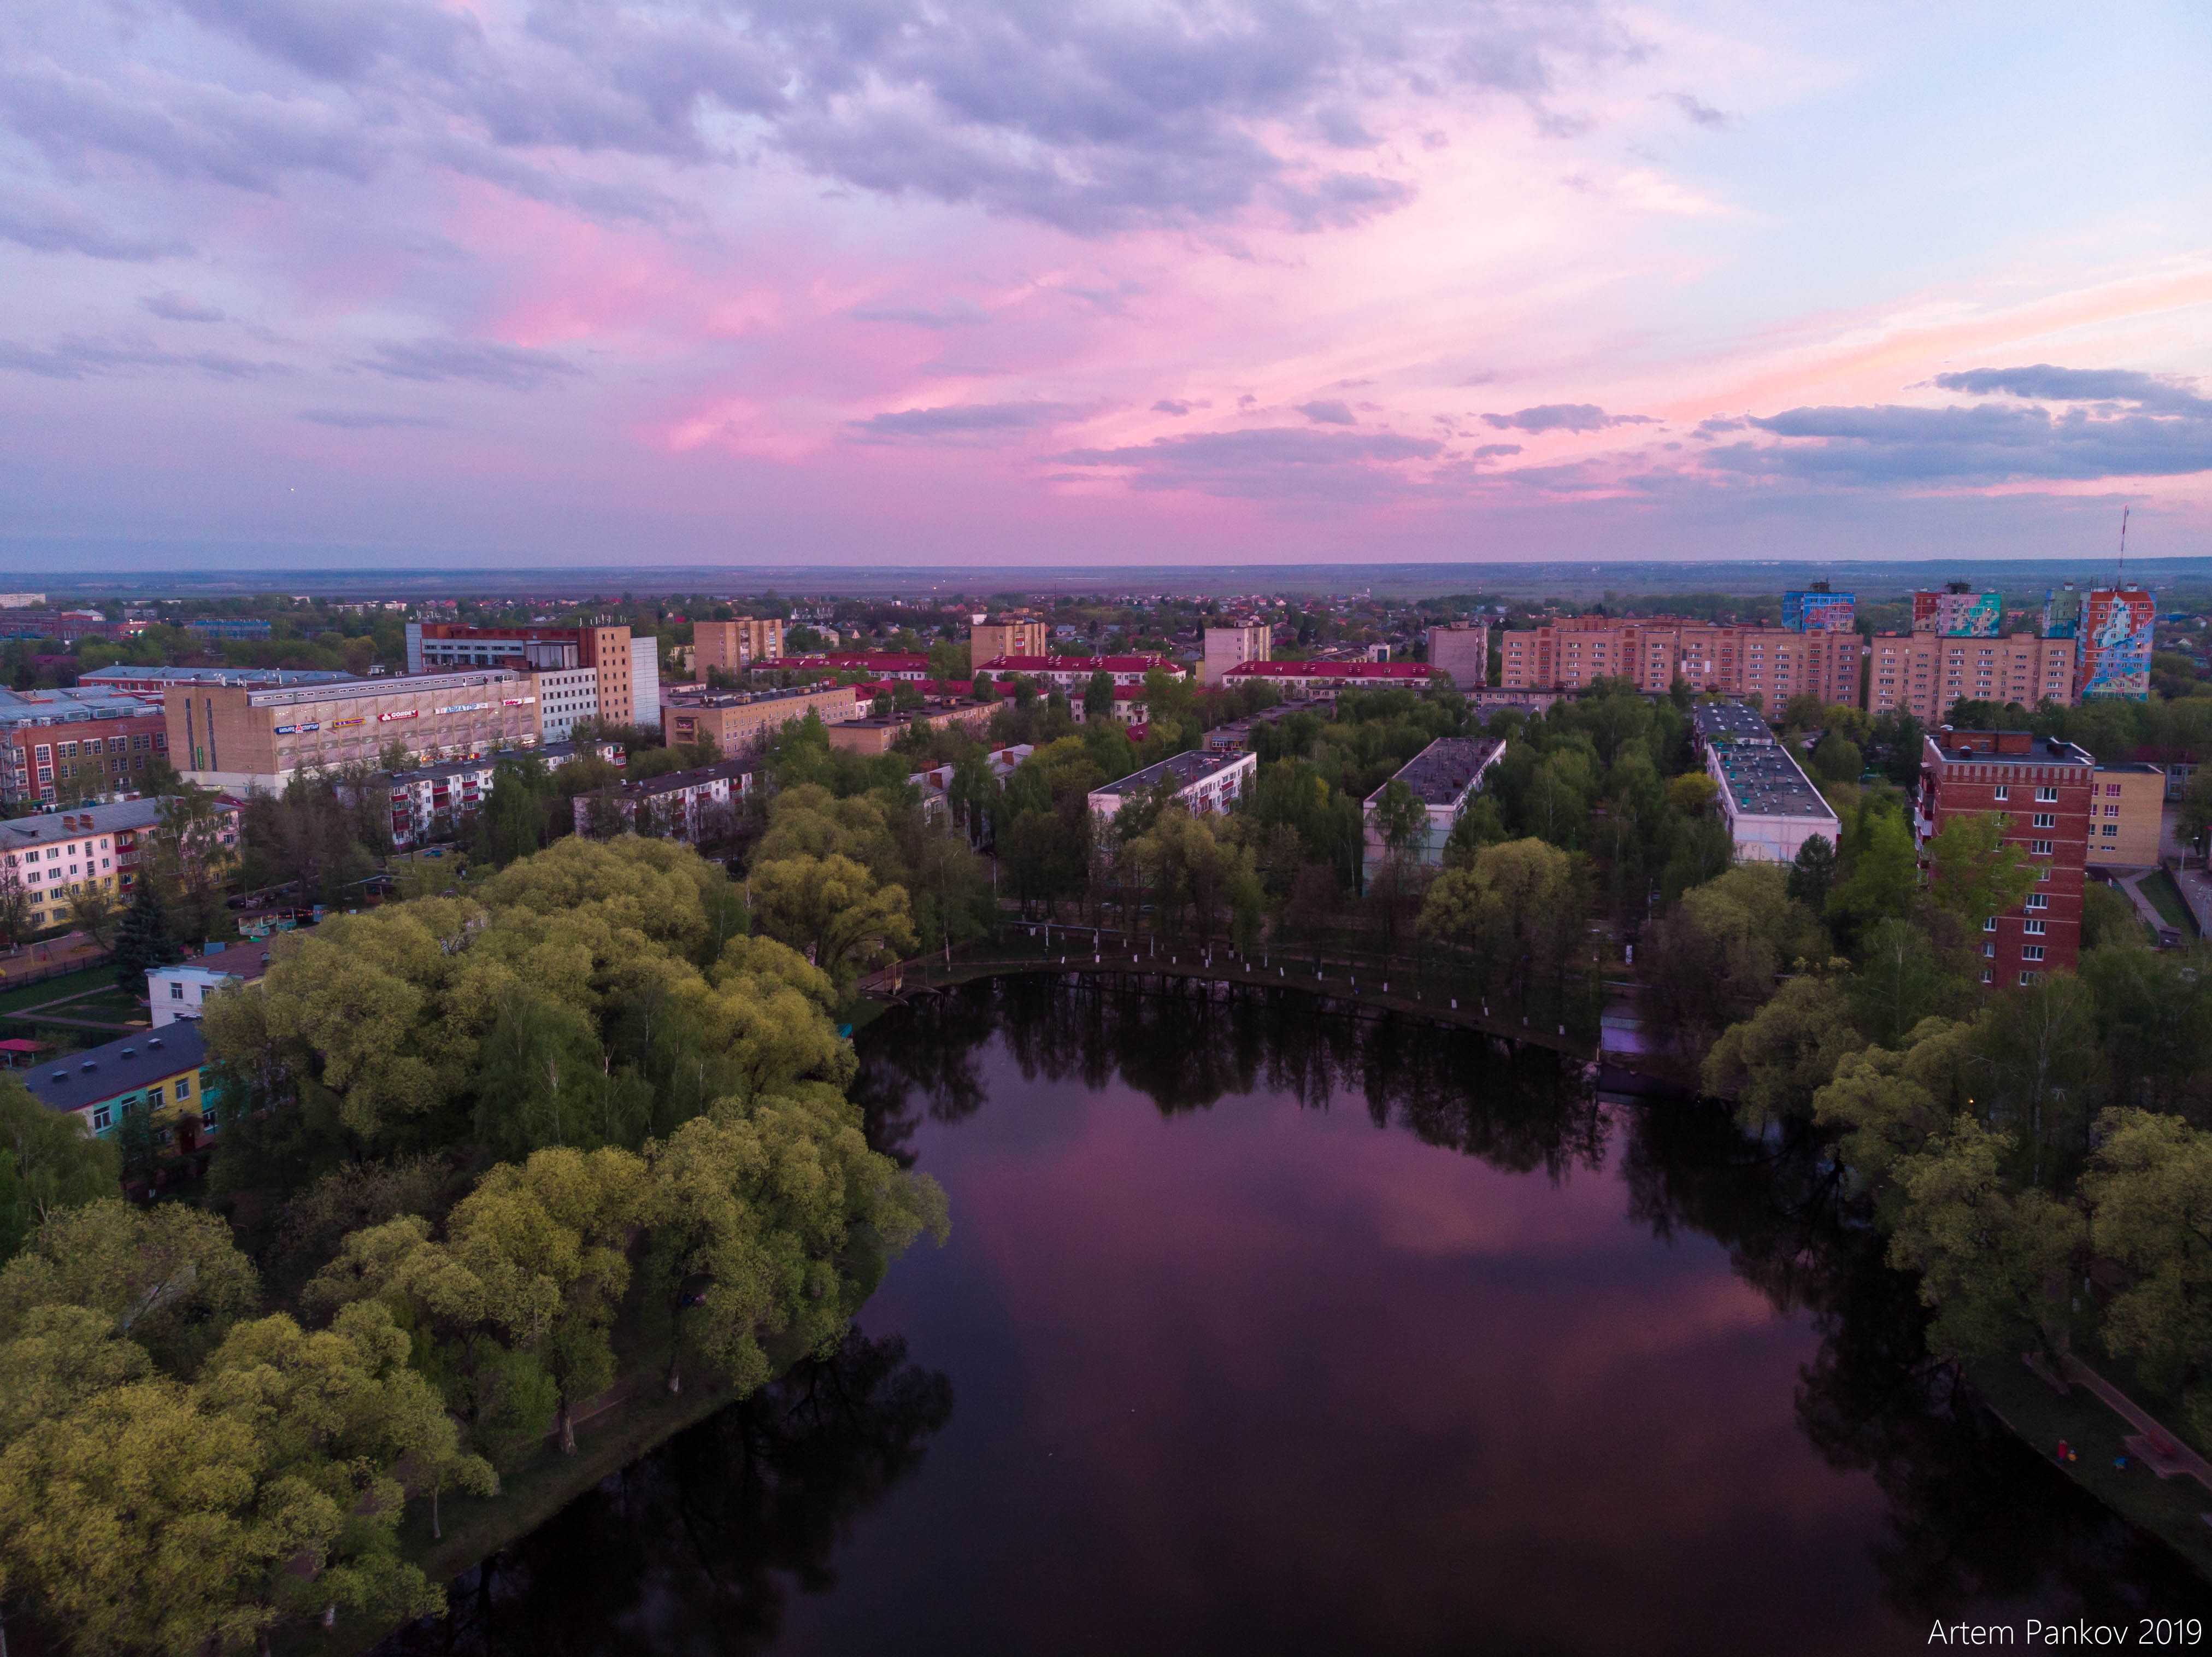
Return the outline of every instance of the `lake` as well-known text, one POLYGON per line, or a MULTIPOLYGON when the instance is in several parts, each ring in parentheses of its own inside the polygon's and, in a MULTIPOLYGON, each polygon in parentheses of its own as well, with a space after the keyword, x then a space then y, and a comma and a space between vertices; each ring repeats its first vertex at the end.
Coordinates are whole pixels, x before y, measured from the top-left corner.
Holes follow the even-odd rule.
POLYGON ((897 1262, 842 1352, 675 1439, 452 1587, 453 1617, 388 1642, 396 1652, 1166 1653, 1860 1654, 1927 1650, 1930 1624, 2203 1610, 2212 1593, 2177 1557, 2087 1498, 1926 1361, 1912 1282, 1882 1266, 1881 1240, 1840 1206, 1816 1145, 1747 1140, 1704 1104, 1605 1102, 1577 1063, 1403 1020, 1352 1019, 1288 992, 1235 1002, 1031 979, 976 986, 887 1015, 860 1033, 861 1099, 878 1145, 937 1177, 951 1197, 952 1240, 897 1262))

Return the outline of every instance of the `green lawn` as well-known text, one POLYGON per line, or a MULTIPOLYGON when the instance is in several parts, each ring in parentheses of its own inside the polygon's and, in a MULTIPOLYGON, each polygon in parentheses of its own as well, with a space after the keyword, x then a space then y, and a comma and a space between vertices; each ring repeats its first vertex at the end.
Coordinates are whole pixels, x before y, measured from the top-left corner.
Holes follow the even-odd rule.
POLYGON ((2185 936, 2195 935, 2198 930, 2196 922, 2171 872, 2162 867, 2139 880, 2139 887, 2168 925, 2181 931, 2185 936))
POLYGON ((105 964, 46 978, 31 984, 9 985, 7 980, 0 979, 0 1014, 17 1012, 55 1000, 112 984, 112 970, 105 964))

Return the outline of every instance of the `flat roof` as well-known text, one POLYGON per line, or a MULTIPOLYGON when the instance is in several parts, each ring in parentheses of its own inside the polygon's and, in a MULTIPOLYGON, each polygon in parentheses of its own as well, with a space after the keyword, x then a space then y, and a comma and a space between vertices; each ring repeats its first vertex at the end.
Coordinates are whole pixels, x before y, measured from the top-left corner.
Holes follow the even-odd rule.
POLYGON ((2093 770, 2095 763, 2087 751, 2065 741, 2017 732, 1954 732, 1948 728, 1926 734, 1925 743, 1935 747, 1942 762, 1956 764, 2019 765, 2027 764, 2078 765, 2093 770), (2001 739, 2011 745, 2001 750, 1994 746, 1971 747, 1954 746, 1960 735, 1980 739, 2001 739))
POLYGON ((2112 772, 2148 774, 2164 777, 2163 769, 2157 765, 2142 762, 2124 762, 2120 763, 2098 765, 2094 768, 2100 772, 2112 772))
POLYGON ((718 709, 767 704, 777 701, 842 693, 853 694, 858 687, 848 685, 817 685, 748 692, 731 691, 685 691, 682 686, 663 690, 663 707, 679 709, 718 709))
POLYGON ((1693 728, 1699 736, 1709 740, 1725 740, 1735 742, 1771 744, 1774 740, 1773 732, 1762 715, 1738 701, 1693 703, 1691 710, 1693 728))
POLYGON ((1835 822, 1837 814, 1788 753, 1778 746, 1729 745, 1712 751, 1739 817, 1820 817, 1835 822))
POLYGON ((205 1057, 205 1040, 197 1020, 180 1020, 155 1030, 135 1033, 93 1049, 18 1070, 17 1075, 34 1097, 51 1108, 69 1112, 112 1099, 158 1079, 202 1065, 205 1057))
POLYGON ((1093 790, 1097 795, 1121 795, 1139 793, 1171 777, 1185 786, 1250 760, 1250 753, 1230 754, 1188 750, 1093 790))
MULTIPOLYGON (((1441 738, 1435 740, 1398 771, 1390 781, 1404 781, 1425 806, 1455 804, 1477 780, 1484 768, 1504 749, 1504 741, 1483 738, 1441 738)), ((1381 795, 1379 790, 1369 798, 1370 802, 1381 795)))
POLYGON ((508 667, 484 667, 443 673, 386 676, 380 678, 343 680, 320 686, 248 691, 248 705, 255 708, 291 706, 329 701, 416 693, 424 693, 480 685, 518 683, 521 676, 508 667))
POLYGON ((167 685, 201 684, 228 685, 245 684, 279 686, 337 682, 357 677, 338 670, 295 670, 268 668, 155 667, 132 667, 118 665, 79 674, 80 685, 119 684, 135 681, 167 685))

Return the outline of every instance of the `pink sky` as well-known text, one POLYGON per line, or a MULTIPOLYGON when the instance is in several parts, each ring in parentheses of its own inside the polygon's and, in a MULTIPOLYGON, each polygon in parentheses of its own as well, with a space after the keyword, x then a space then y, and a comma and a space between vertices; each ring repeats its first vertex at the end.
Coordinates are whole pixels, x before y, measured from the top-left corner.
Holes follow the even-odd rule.
POLYGON ((2207 552, 2212 406, 2197 385, 2212 348, 2206 31, 2188 6, 1803 9, 1729 5, 842 5, 635 8, 393 0, 185 0, 149 7, 33 5, 0 52, 0 557, 18 564, 275 562, 1036 564, 1673 557, 2100 556, 2127 502, 2146 556, 2207 552))

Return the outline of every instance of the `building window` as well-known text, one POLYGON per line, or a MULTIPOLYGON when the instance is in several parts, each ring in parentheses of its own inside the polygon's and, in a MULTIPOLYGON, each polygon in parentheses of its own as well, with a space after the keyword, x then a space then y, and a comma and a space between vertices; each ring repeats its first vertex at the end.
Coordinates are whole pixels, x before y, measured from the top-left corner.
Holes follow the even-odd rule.
POLYGON ((2119 797, 2123 791, 2122 785, 2118 783, 2107 783, 2105 791, 2107 797, 2119 797))
POLYGON ((2022 988, 2040 982, 2042 975, 2039 972, 2024 971, 2019 974, 2018 982, 2022 988))
POLYGON ((191 1081, 188 1076, 180 1076, 176 1081, 174 1093, 176 1100, 179 1102, 186 1101, 191 1095, 191 1081))
POLYGON ((2037 893, 2030 893, 2027 899, 2025 907, 2032 911, 2047 908, 2048 899, 2047 894, 2037 893))
POLYGON ((106 1104, 94 1107, 92 1113, 92 1126, 95 1132, 105 1132, 112 1124, 111 1110, 106 1104))
POLYGON ((2039 882, 2048 882, 2051 878, 2052 871, 2051 868, 2047 866, 2040 869, 2037 876, 2039 882))
POLYGON ((2104 809, 2104 814, 2108 818, 2117 818, 2121 814, 2119 807, 2112 805, 2106 805, 2104 809))
POLYGON ((2102 836, 2106 837, 2117 837, 2118 825, 2106 824, 2102 826, 2102 836))
POLYGON ((2036 798, 2039 802, 2056 802, 2059 798, 2058 789, 2055 786, 2045 785, 2039 788, 2036 798))
POLYGON ((1992 933, 1996 931, 1997 927, 1996 917, 1985 917, 1983 931, 1992 933))
POLYGON ((203 1111, 200 1115, 200 1125, 204 1132, 212 1132, 218 1127, 216 1113, 210 1111, 203 1111))
POLYGON ((2027 918, 2023 923, 2025 932, 2030 935, 2045 935, 2047 922, 2039 918, 2027 918))
POLYGON ((2040 945, 2028 945, 2022 947, 2022 959, 2030 961, 2039 961, 2045 959, 2045 947, 2040 945))
POLYGON ((1998 784, 1994 789, 1994 798, 2000 802, 2008 800, 2008 785, 1998 784))
POLYGON ((2033 814, 2031 826, 2039 829, 2048 829, 2055 827, 2055 813, 2037 813, 2033 814))
POLYGON ((2054 842, 2048 840, 2031 840, 2030 844, 2030 855, 2036 856, 2051 856, 2054 852, 2054 842))
POLYGON ((179 982, 172 981, 168 986, 170 997, 173 1000, 181 1000, 183 996, 183 984, 179 982))

